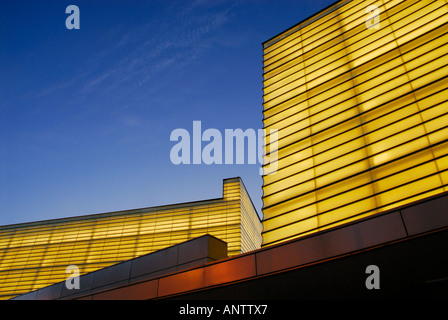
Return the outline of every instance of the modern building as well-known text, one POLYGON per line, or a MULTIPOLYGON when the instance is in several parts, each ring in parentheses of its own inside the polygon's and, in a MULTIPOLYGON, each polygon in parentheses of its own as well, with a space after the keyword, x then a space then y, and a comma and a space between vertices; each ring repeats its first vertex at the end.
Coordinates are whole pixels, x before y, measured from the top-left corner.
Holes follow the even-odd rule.
POLYGON ((73 265, 78 268, 81 275, 166 248, 206 234, 213 236, 227 243, 226 254, 231 256, 261 248, 261 221, 240 178, 232 178, 223 180, 223 198, 138 209, 59 219, 11 225, 0 227, 0 298, 6 299, 53 284, 66 279, 71 274, 66 272, 67 267, 73 265))
MULTIPOLYGON (((84 284, 78 291, 70 291, 65 284, 66 274, 59 282, 23 295, 16 299, 79 299, 86 300, 119 299, 265 299, 392 298, 448 298, 448 78, 448 1, 340 0, 264 43, 264 129, 277 129, 278 141, 265 137, 268 153, 277 152, 277 165, 266 164, 263 179, 263 225, 261 249, 251 244, 245 252, 220 234, 202 235, 216 229, 200 230, 193 239, 153 252, 133 254, 133 258, 80 276, 84 284), (228 243, 229 258, 225 252, 223 241, 228 243)), ((225 208, 231 202, 249 227, 241 235, 257 244, 261 242, 255 211, 241 208, 252 208, 249 198, 238 191, 228 197, 225 190, 223 199, 209 200, 225 208)), ((226 211, 219 209, 217 214, 209 214, 219 220, 226 211)), ((297 311, 297 304, 289 303, 289 307, 297 311)))
MULTIPOLYGON (((448 191, 448 24, 448 5, 446 1, 368 1, 354 0, 337 2, 264 43, 264 129, 278 129, 278 151, 277 172, 263 176, 263 246, 267 246, 353 221, 448 191)), ((269 150, 269 136, 266 140, 269 150)))

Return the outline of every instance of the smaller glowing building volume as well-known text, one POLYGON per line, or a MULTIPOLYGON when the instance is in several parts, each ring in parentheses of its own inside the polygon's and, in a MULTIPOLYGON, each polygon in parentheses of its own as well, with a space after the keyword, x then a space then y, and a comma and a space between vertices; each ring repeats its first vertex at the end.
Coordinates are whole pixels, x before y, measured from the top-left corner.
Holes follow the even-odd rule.
POLYGON ((4 226, 0 227, 0 299, 5 299, 62 281, 67 279, 66 267, 75 264, 83 274, 189 240, 208 233, 228 243, 228 256, 230 256, 257 249, 261 246, 261 221, 240 178, 224 179, 223 188, 223 197, 215 199, 139 209, 43 221, 4 226))

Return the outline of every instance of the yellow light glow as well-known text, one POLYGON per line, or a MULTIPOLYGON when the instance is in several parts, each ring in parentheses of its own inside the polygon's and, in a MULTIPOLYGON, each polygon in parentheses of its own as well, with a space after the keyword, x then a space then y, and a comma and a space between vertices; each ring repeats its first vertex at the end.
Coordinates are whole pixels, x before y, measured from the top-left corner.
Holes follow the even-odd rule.
POLYGON ((223 190, 223 198, 182 204, 63 219, 0 227, 0 299, 5 299, 67 279, 65 268, 71 264, 78 266, 81 274, 89 272, 179 243, 206 234, 210 234, 228 243, 228 255, 234 255, 260 248, 262 224, 240 179, 224 179, 223 190))
POLYGON ((380 28, 369 30, 365 25, 365 2, 360 0, 336 4, 338 10, 327 9, 328 14, 313 17, 275 37, 264 44, 265 55, 264 82, 264 128, 279 128, 278 168, 276 173, 263 177, 263 246, 291 239, 386 210, 447 190, 448 142, 448 65, 446 57, 448 34, 448 4, 443 1, 373 1, 380 9, 380 28))

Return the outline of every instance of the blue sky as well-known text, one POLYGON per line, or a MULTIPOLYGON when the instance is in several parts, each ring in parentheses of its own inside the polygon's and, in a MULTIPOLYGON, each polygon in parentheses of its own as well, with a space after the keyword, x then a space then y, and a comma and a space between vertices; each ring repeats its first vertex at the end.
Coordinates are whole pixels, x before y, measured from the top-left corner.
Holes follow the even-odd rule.
POLYGON ((294 1, 278 0, 224 0, 92 1, 74 0, 0 1, 0 225, 145 207, 222 197, 222 179, 237 176, 242 178, 257 209, 261 213, 262 179, 258 173, 259 165, 173 165, 170 160, 170 150, 176 144, 170 140, 170 133, 177 128, 184 128, 191 132, 193 120, 201 121, 203 129, 262 129, 262 43, 335 1, 331 0, 294 1), (80 8, 80 30, 69 30, 65 27, 66 7, 73 4, 80 8))

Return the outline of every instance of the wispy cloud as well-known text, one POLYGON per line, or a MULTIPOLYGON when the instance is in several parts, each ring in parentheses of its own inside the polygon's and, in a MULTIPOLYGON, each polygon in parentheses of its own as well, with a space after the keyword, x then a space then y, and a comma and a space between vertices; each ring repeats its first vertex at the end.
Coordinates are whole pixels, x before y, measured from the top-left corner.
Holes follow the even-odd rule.
POLYGON ((41 90, 35 97, 43 100, 54 94, 58 94, 66 98, 65 108, 80 107, 80 112, 92 112, 98 109, 121 103, 131 97, 135 99, 143 99, 172 86, 173 79, 182 77, 188 70, 190 66, 204 57, 204 53, 211 49, 212 40, 219 28, 230 22, 233 12, 233 5, 220 5, 219 0, 213 1, 196 0, 194 1, 179 1, 169 2, 158 19, 151 18, 144 24, 125 28, 125 32, 118 28, 111 31, 109 35, 105 34, 102 42, 113 44, 98 51, 91 52, 90 59, 73 69, 72 73, 60 81, 41 90))
POLYGON ((126 82, 132 81, 133 85, 140 86, 152 80, 160 80, 159 76, 165 74, 174 68, 178 71, 187 66, 201 55, 208 47, 205 40, 208 35, 227 22, 231 13, 231 8, 209 8, 208 2, 197 0, 186 5, 174 7, 169 10, 163 19, 156 21, 151 21, 135 30, 122 36, 117 42, 116 46, 108 50, 109 55, 117 54, 114 63, 93 78, 85 84, 85 89, 90 90, 95 89, 96 86, 104 84, 104 80, 109 79, 109 86, 120 87, 126 82))

